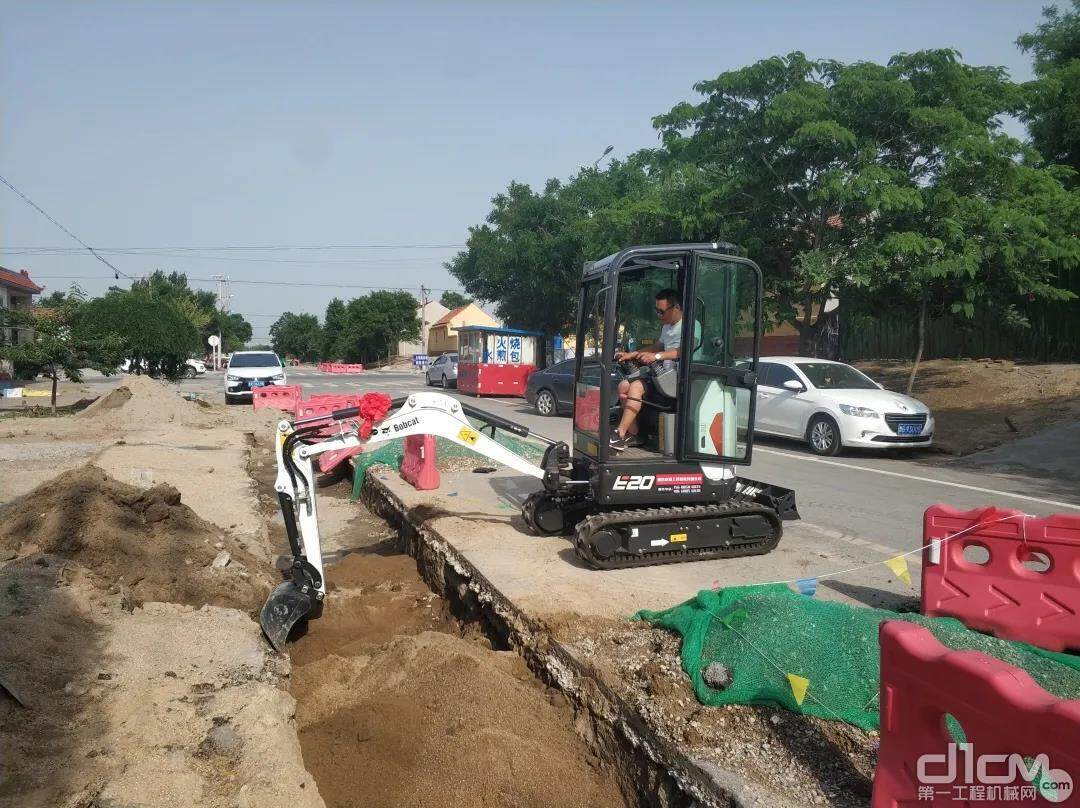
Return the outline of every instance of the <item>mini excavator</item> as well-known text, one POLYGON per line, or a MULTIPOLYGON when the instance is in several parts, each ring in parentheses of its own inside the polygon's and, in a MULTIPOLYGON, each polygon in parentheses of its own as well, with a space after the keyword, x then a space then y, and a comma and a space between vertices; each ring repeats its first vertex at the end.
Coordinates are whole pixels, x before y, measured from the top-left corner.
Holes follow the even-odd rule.
POLYGON ((286 578, 273 592, 261 612, 261 626, 275 649, 282 650, 293 626, 321 612, 325 583, 317 515, 314 459, 320 454, 417 435, 439 436, 540 481, 542 487, 523 502, 522 517, 529 529, 542 535, 571 534, 577 556, 598 570, 769 553, 781 539, 783 520, 799 518, 792 490, 736 476, 736 466, 751 464, 758 352, 762 325, 762 282, 760 269, 727 243, 637 246, 585 265, 579 293, 572 447, 442 393, 418 392, 390 402, 388 414, 374 422, 356 406, 332 412, 330 420, 338 426, 328 434, 326 417, 279 422, 277 429, 277 492, 293 558, 286 578), (657 339, 657 294, 675 290, 684 322, 678 362, 628 363, 615 358, 657 339), (634 447, 617 449, 610 442, 627 396, 623 379, 644 382, 634 447), (547 444, 539 466, 495 441, 496 429, 547 444))

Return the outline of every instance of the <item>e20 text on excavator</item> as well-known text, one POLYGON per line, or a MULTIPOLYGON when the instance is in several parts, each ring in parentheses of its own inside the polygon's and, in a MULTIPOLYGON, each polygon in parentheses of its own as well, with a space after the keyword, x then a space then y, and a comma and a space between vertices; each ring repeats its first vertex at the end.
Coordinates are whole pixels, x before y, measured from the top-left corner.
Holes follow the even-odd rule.
POLYGON ((751 462, 757 363, 762 323, 761 270, 728 243, 637 246, 585 265, 580 288, 576 336, 577 355, 572 445, 533 434, 548 446, 538 466, 493 440, 497 429, 528 438, 531 430, 443 394, 419 392, 391 402, 392 411, 375 425, 359 423, 360 407, 333 412, 341 430, 327 438, 325 418, 279 422, 277 437, 277 491, 293 558, 288 578, 274 590, 261 612, 261 626, 274 647, 281 651, 293 626, 320 613, 325 593, 313 461, 321 453, 416 435, 436 435, 541 481, 542 488, 527 498, 521 509, 528 528, 542 534, 572 533, 576 554, 596 570, 768 553, 782 538, 782 520, 798 518, 793 491, 737 476, 735 468, 751 462), (679 331, 667 330, 662 360, 632 348, 658 342, 662 320, 681 315, 679 331), (612 440, 627 405, 637 410, 632 445, 612 440), (663 314, 671 304, 679 308, 672 316, 663 314), (658 294, 670 301, 662 307, 656 304, 658 294))

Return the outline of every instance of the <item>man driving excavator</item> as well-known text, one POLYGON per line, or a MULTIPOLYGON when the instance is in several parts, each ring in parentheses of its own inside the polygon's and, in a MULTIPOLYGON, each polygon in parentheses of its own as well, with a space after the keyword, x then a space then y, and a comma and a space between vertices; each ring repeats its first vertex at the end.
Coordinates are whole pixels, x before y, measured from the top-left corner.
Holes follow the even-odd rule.
MULTIPOLYGON (((615 357, 618 362, 634 361, 644 364, 661 361, 670 368, 679 358, 683 315, 677 291, 665 288, 655 295, 655 312, 661 323, 661 329, 658 342, 644 349, 630 352, 616 352, 615 357)), ((640 413, 645 392, 644 380, 640 379, 620 381, 618 389, 620 399, 623 403, 622 415, 616 432, 610 437, 610 448, 619 453, 636 443, 638 430, 637 420, 640 413)))

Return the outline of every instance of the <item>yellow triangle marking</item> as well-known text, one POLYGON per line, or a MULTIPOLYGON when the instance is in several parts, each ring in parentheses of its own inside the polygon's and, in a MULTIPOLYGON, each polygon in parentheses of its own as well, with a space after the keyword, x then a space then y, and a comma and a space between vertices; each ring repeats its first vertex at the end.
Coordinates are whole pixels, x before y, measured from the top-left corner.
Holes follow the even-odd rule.
POLYGON ((883 562, 895 575, 909 585, 911 585, 912 581, 905 556, 900 555, 889 559, 883 562))
POLYGON ((788 672, 785 676, 788 680, 797 705, 801 706, 804 700, 810 683, 808 679, 788 672))

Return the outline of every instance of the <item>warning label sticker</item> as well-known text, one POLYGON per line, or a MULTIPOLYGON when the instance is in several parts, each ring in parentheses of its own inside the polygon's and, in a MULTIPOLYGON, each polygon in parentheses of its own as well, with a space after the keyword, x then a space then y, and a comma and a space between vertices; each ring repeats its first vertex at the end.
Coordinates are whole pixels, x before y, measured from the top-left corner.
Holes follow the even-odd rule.
POLYGON ((676 494, 701 494, 703 479, 703 473, 684 473, 682 474, 656 474, 655 491, 676 494))

